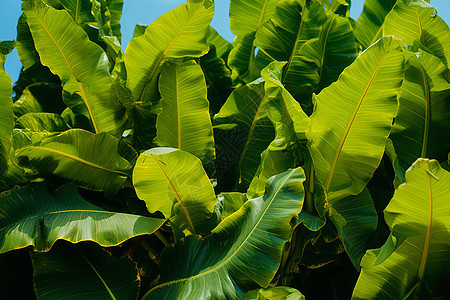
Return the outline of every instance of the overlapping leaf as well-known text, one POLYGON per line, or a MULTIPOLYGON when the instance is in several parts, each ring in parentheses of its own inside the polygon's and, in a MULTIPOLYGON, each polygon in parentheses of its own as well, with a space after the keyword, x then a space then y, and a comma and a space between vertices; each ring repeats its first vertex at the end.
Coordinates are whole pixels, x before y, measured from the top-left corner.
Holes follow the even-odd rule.
POLYGON ((163 15, 158 19, 147 27, 144 34, 131 40, 125 52, 125 62, 128 74, 127 86, 132 92, 134 99, 138 101, 144 101, 155 100, 156 87, 161 64, 168 58, 193 57, 199 57, 207 53, 208 49, 208 45, 206 42, 206 36, 214 11, 214 3, 210 0, 188 0, 186 5, 181 5, 163 15))
POLYGON ((137 194, 140 199, 146 202, 148 211, 152 213, 158 211, 162 212, 167 218, 171 217, 171 221, 174 232, 177 238, 182 237, 183 233, 187 234, 192 233, 209 233, 213 222, 212 221, 216 200, 213 188, 203 168, 200 160, 191 154, 183 151, 172 148, 153 148, 145 152, 140 155, 133 172, 133 183, 137 194))
POLYGON ((245 191, 255 174, 261 160, 260 156, 274 138, 274 129, 270 120, 267 116, 267 98, 265 94, 264 82, 261 80, 257 80, 244 86, 237 88, 230 96, 217 115, 214 116, 214 125, 218 127, 228 125, 233 125, 238 127, 232 129, 238 131, 238 138, 234 141, 220 140, 221 144, 228 152, 237 154, 236 158, 238 174, 238 185, 245 191))
POLYGON ((198 157, 206 164, 210 162, 214 159, 215 155, 213 133, 209 112, 209 105, 205 80, 201 67, 195 61, 191 60, 184 63, 166 63, 162 69, 159 85, 160 92, 162 96, 161 103, 161 111, 158 115, 156 123, 157 136, 156 134, 157 145, 176 148, 190 153, 198 157))
POLYGON ((303 201, 303 188, 301 183, 305 180, 303 170, 299 168, 272 177, 267 183, 265 195, 246 202, 241 209, 224 220, 204 240, 194 235, 182 239, 178 245, 166 248, 161 257, 161 268, 164 272, 161 278, 161 283, 147 293, 144 299, 156 299, 160 297, 190 299, 213 298, 222 298, 235 299, 243 295, 248 289, 244 286, 257 284, 263 287, 267 287, 278 268, 284 243, 291 237, 292 229, 290 222, 292 218, 300 212, 303 201))
POLYGON ((363 49, 367 48, 378 40, 382 35, 385 23, 385 19, 387 14, 391 11, 397 0, 364 0, 364 8, 362 12, 357 21, 356 26, 354 33, 358 42, 362 45, 363 49))
POLYGON ((392 232, 385 244, 381 248, 374 250, 369 250, 361 262, 362 271, 353 293, 353 299, 379 299, 383 298, 404 299, 411 295, 419 299, 444 298, 449 297, 447 282, 450 266, 450 258, 448 254, 450 246, 450 224, 448 216, 450 212, 450 173, 441 168, 436 160, 418 159, 406 173, 406 184, 399 186, 395 192, 394 196, 384 212, 386 221, 392 232))
POLYGON ((14 47, 14 42, 0 42, 0 177, 7 171, 10 151, 12 146, 11 137, 14 125, 13 103, 11 98, 12 90, 12 83, 11 79, 4 69, 4 64, 6 59, 6 55, 12 51, 14 47))
POLYGON ((403 1, 398 1, 392 10, 386 17, 383 31, 383 35, 394 35, 401 39, 403 44, 411 46, 417 41, 429 50, 433 54, 441 59, 447 67, 449 66, 450 54, 450 31, 448 26, 442 18, 436 14, 435 9, 426 2, 422 0, 418 0, 408 5, 403 3, 403 1))
POLYGON ((448 102, 450 98, 450 84, 447 79, 449 72, 447 67, 436 57, 424 51, 420 50, 419 54, 411 56, 408 60, 405 77, 399 99, 399 110, 392 130, 391 139, 394 145, 398 158, 401 167, 405 170, 419 157, 429 157, 442 161, 446 159, 448 151, 450 151, 450 141, 442 137, 450 136, 450 111, 448 107, 448 102))
POLYGON ((365 196, 360 194, 378 166, 384 153, 384 146, 392 124, 393 118, 397 111, 397 97, 402 83, 404 68, 404 59, 398 42, 391 37, 380 40, 363 54, 341 74, 339 80, 324 90, 314 98, 315 104, 314 112, 311 117, 311 127, 307 133, 308 145, 314 164, 316 174, 319 181, 325 188, 326 197, 318 208, 319 213, 329 211, 353 263, 358 266, 360 258, 364 252, 365 245, 363 241, 376 227, 377 217, 370 195, 365 196))
POLYGON ((137 276, 137 271, 133 262, 127 258, 117 258, 112 256, 107 252, 93 243, 86 243, 72 244, 65 242, 58 242, 49 253, 31 253, 34 271, 33 278, 37 298, 50 300, 59 299, 72 299, 88 297, 94 299, 135 299, 139 291, 139 284, 137 276))
POLYGON ((53 174, 61 177, 79 186, 94 190, 103 191, 114 193, 119 189, 131 173, 132 167, 137 155, 133 149, 131 152, 122 152, 130 147, 128 146, 123 146, 123 143, 106 133, 95 134, 79 129, 73 129, 64 132, 60 135, 48 138, 36 143, 18 150, 16 154, 21 165, 26 167, 35 169, 42 174, 53 174))
POLYGON ((105 54, 101 48, 89 40, 85 32, 77 25, 66 11, 54 9, 40 0, 28 0, 23 2, 22 9, 26 15, 29 26, 43 65, 48 66, 52 72, 60 77, 66 92, 77 95, 80 100, 71 102, 71 106, 84 105, 94 128, 95 132, 108 132, 119 137, 122 134, 126 120, 126 113, 119 101, 119 96, 109 71, 109 65, 105 54), (73 47, 74 43, 78 47, 73 47))
POLYGON ((108 211, 100 208, 83 199, 78 193, 77 189, 71 185, 64 185, 51 194, 44 184, 33 184, 22 188, 10 190, 0 196, 0 253, 33 245, 37 251, 48 251, 58 239, 64 239, 75 243, 80 241, 91 240, 103 246, 110 246, 117 245, 134 236, 154 233, 166 220, 108 211))

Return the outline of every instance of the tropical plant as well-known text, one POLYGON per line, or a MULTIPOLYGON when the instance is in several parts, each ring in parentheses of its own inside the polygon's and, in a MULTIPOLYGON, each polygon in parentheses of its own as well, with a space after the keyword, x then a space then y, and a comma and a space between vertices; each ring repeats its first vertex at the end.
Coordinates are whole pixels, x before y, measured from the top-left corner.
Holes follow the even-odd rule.
POLYGON ((230 27, 237 38, 230 44, 209 25, 214 14, 214 0, 189 0, 147 26, 137 25, 132 40, 122 52, 120 25, 123 0, 23 0, 16 41, 0 41, 0 257, 2 298, 11 299, 444 299, 449 298, 450 258, 450 84, 450 29, 426 0, 365 0, 363 12, 356 22, 349 16, 350 0, 230 0, 230 27), (15 46, 23 66, 15 86, 2 65, 15 46))

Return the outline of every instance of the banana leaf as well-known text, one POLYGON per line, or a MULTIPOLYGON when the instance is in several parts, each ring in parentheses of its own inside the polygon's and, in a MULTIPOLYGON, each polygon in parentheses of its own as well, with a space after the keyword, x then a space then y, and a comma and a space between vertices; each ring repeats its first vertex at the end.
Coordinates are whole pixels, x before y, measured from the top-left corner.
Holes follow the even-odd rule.
POLYGON ((158 219, 129 214, 107 211, 83 199, 73 185, 64 185, 52 193, 48 191, 46 185, 42 183, 37 183, 3 193, 0 197, 1 214, 0 219, 0 253, 22 248, 32 245, 38 251, 48 251, 58 239, 63 239, 74 243, 87 240, 94 241, 103 246, 111 246, 118 245, 130 238, 138 235, 151 234, 159 228, 166 220, 158 219))
POLYGON ((307 134, 308 144, 317 178, 325 191, 325 197, 315 204, 319 214, 329 215, 336 226, 339 234, 354 265, 359 267, 359 258, 363 255, 369 234, 375 230, 377 221, 376 212, 370 194, 363 190, 377 168, 383 155, 387 136, 389 135, 394 117, 397 111, 397 97, 402 83, 404 70, 404 59, 399 43, 391 37, 380 40, 365 52, 349 67, 342 73, 338 80, 313 98, 315 105, 311 120, 311 126, 307 134))
POLYGON ((277 4, 281 0, 255 0, 251 1, 245 0, 231 0, 230 5, 230 23, 231 31, 237 36, 233 43, 233 48, 230 53, 228 63, 232 71, 232 81, 237 84, 241 81, 248 83, 259 77, 259 70, 255 70, 253 63, 256 47, 254 43, 256 33, 271 16, 274 12, 277 4))
POLYGON ((69 129, 69 127, 61 116, 57 114, 47 113, 27 113, 16 120, 16 126, 24 129, 36 132, 42 131, 53 132, 61 132, 69 129))
MULTIPOLYGON (((133 150, 127 153, 132 153, 131 156, 123 153, 124 142, 120 141, 106 133, 95 134, 79 129, 71 129, 57 136, 47 138, 39 142, 15 151, 20 165, 26 167, 34 169, 43 175, 52 174, 59 176, 81 187, 98 191, 103 191, 115 194, 130 175, 137 153, 133 150)), ((131 148, 127 145, 124 149, 131 148)))
POLYGON ((362 45, 363 49, 367 48, 384 35, 382 35, 385 24, 385 19, 388 14, 392 9, 397 2, 397 0, 365 0, 363 10, 361 14, 357 20, 355 29, 354 33, 358 42, 362 45))
POLYGON ((275 286, 277 287, 272 287, 259 289, 247 292, 242 296, 241 300, 304 300, 305 298, 299 291, 294 288, 282 286, 275 286))
POLYGON ((247 189, 257 170, 261 159, 260 155, 267 147, 274 138, 274 128, 267 114, 265 106, 267 106, 267 98, 265 94, 264 83, 261 79, 235 89, 221 109, 214 117, 214 123, 215 127, 221 127, 227 125, 236 125, 230 130, 237 130, 237 138, 231 140, 222 138, 218 141, 228 152, 236 154, 235 160, 237 163, 238 176, 237 189, 244 191, 247 189))
POLYGON ((386 17, 383 31, 383 35, 394 35, 402 40, 403 44, 411 46, 417 41, 431 53, 441 59, 445 66, 449 67, 450 53, 450 31, 448 26, 442 18, 436 14, 436 10, 426 2, 422 0, 418 0, 408 5, 403 3, 403 1, 398 1, 391 12, 386 17))
POLYGON ((161 103, 161 111, 158 115, 156 123, 156 142, 159 146, 176 148, 190 153, 198 157, 205 164, 211 162, 215 157, 214 143, 212 126, 209 111, 209 103, 207 97, 207 90, 204 75, 200 66, 193 59, 182 63, 167 62, 162 68, 159 84, 160 92, 162 96, 161 103))
POLYGON ((4 64, 6 60, 6 55, 10 53, 14 48, 14 42, 8 42, 2 41, 0 44, 0 177, 7 171, 10 152, 12 145, 11 137, 14 126, 13 101, 11 97, 12 91, 12 81, 8 74, 4 71, 4 64))
POLYGON ((39 53, 42 64, 49 67, 51 71, 60 77, 65 91, 70 94, 78 94, 79 100, 70 103, 72 107, 81 105, 86 107, 86 111, 92 123, 95 132, 107 132, 117 136, 121 136, 127 119, 126 113, 119 101, 119 96, 113 79, 109 73, 109 66, 106 55, 100 47, 89 40, 87 35, 73 20, 65 10, 57 10, 38 0, 25 0, 21 6, 24 12, 34 40, 36 48, 39 53))
POLYGON ((418 158, 423 158, 427 157, 443 161, 447 159, 447 154, 450 150, 450 141, 443 137, 450 136, 450 110, 448 107, 448 102, 450 98, 449 70, 438 58, 422 50, 415 55, 411 55, 407 61, 405 79, 399 97, 399 109, 392 130, 390 138, 392 140, 398 159, 401 168, 405 170, 418 158))
POLYGON ((159 211, 166 217, 170 219, 174 233, 177 239, 181 238, 183 234, 198 233, 207 234, 215 226, 213 214, 216 200, 213 188, 198 158, 187 152, 172 148, 161 148, 149 149, 140 155, 133 172, 133 183, 138 197, 146 203, 148 211, 152 213, 159 211))
POLYGON ((409 297, 416 299, 444 299, 450 296, 448 289, 448 280, 450 273, 450 256, 448 255, 450 247, 450 224, 448 216, 450 212, 450 173, 441 168, 436 160, 419 159, 406 171, 406 183, 397 188, 391 201, 384 212, 386 222, 391 230, 391 234, 386 242, 381 248, 367 251, 361 263, 362 270, 353 294, 353 299, 405 299, 409 297))
POLYGON ((132 39, 128 45, 125 54, 125 63, 128 74, 127 87, 131 90, 133 97, 136 101, 155 101, 159 99, 157 92, 157 87, 158 77, 162 63, 168 58, 195 57, 200 57, 208 52, 208 45, 206 42, 206 35, 209 29, 209 24, 214 13, 214 3, 210 0, 188 0, 186 5, 181 5, 163 15, 158 19, 147 27, 144 34, 132 39))
POLYGON ((264 193, 264 187, 267 180, 272 176, 297 166, 303 158, 302 149, 304 145, 306 137, 306 132, 310 125, 310 120, 300 106, 300 105, 284 87, 281 81, 283 68, 287 62, 272 62, 269 66, 262 71, 261 75, 266 80, 265 87, 267 100, 266 113, 275 128, 275 138, 261 155, 261 163, 246 193, 251 197, 264 193))
POLYGON ((128 258, 119 258, 111 256, 109 253, 94 243, 83 242, 78 244, 72 244, 65 241, 60 241, 47 253, 31 253, 34 271, 33 278, 37 298, 41 300, 68 299, 83 299, 87 297, 91 299, 136 299, 139 291, 138 273, 134 263, 128 258))
POLYGON ((219 299, 223 298, 232 299, 238 299, 247 291, 253 289, 256 284, 263 287, 267 287, 278 269, 284 244, 291 236, 293 229, 290 222, 301 210, 303 201, 303 190, 302 183, 305 179, 302 168, 298 168, 275 176, 267 182, 265 195, 248 201, 236 212, 224 220, 213 230, 211 234, 203 239, 197 235, 188 236, 175 245, 167 247, 160 256, 162 274, 160 284, 154 287, 145 295, 143 299, 157 299, 162 297, 188 299, 219 299))

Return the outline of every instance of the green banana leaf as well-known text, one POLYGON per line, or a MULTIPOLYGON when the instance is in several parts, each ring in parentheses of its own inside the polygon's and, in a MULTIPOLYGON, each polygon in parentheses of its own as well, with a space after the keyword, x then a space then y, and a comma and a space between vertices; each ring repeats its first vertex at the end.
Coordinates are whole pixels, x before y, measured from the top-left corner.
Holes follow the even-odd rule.
MULTIPOLYGON (((233 90, 232 87, 231 72, 223 59, 213 44, 210 44, 210 51, 198 60, 204 74, 208 91, 207 97, 210 104, 210 114, 213 115, 219 112, 219 111, 233 90)), ((222 55, 226 58, 228 56, 229 52, 222 55)), ((227 45, 231 47, 231 43, 227 45)), ((225 48, 221 50, 225 52, 225 48)))
POLYGON ((353 299, 405 299, 409 296, 419 299, 444 299, 449 297, 448 284, 450 265, 450 256, 448 255, 450 247, 450 224, 448 216, 450 212, 450 173, 441 168, 436 160, 418 159, 406 173, 406 183, 397 188, 391 201, 384 211, 386 221, 392 232, 385 244, 380 249, 368 250, 361 263, 362 270, 353 294, 353 299))
POLYGON ((450 150, 450 141, 443 137, 450 136, 450 110, 448 107, 448 102, 450 98, 449 70, 438 58, 420 49, 417 55, 412 55, 408 60, 406 66, 406 73, 399 99, 399 108, 390 137, 393 143, 401 167, 405 170, 418 158, 423 158, 427 157, 443 161, 447 159, 447 154, 450 150))
POLYGON ((166 220, 158 219, 129 214, 107 211, 88 202, 81 197, 75 187, 71 185, 64 185, 50 194, 45 184, 39 183, 16 189, 3 193, 0 197, 1 214, 0 219, 0 253, 22 248, 32 245, 38 251, 48 251, 58 239, 64 239, 74 243, 87 240, 94 241, 103 246, 111 246, 118 245, 130 238, 138 235, 151 234, 159 228, 166 220))
POLYGON ((396 4, 397 0, 364 0, 364 8, 361 14, 357 20, 356 25, 354 32, 356 38, 358 42, 362 45, 363 49, 367 48, 378 40, 382 35, 385 24, 385 19, 388 14, 396 4))
POLYGON ((232 71, 232 81, 238 84, 237 80, 243 81, 247 83, 251 82, 259 77, 259 70, 255 70, 253 63, 256 47, 254 43, 256 33, 262 26, 271 17, 275 10, 277 4, 281 0, 231 0, 230 5, 230 23, 231 31, 237 36, 233 43, 233 48, 229 55, 228 64, 232 71))
POLYGON ((187 236, 174 246, 167 247, 163 252, 160 259, 162 274, 160 284, 151 289, 143 299, 158 299, 164 297, 168 299, 238 299, 249 289, 245 286, 258 284, 263 287, 267 287, 278 269, 284 244, 291 236, 292 232, 291 221, 301 210, 303 201, 303 190, 302 183, 305 179, 302 168, 298 168, 275 176, 267 182, 265 195, 248 201, 236 212, 224 220, 213 230, 211 235, 207 236, 203 239, 196 235, 187 236))
POLYGON ((315 103, 314 112, 311 117, 311 127, 307 133, 308 145, 314 164, 317 177, 325 189, 329 201, 335 198, 360 194, 380 162, 384 151, 386 139, 390 132, 393 119, 397 111, 397 97, 403 80, 404 66, 404 58, 398 41, 391 37, 387 37, 380 40, 356 59, 356 61, 341 74, 339 80, 324 90, 313 99, 315 103))
POLYGON ((18 20, 17 28, 16 47, 18 52, 19 58, 23 66, 23 70, 25 70, 36 64, 40 64, 40 60, 38 52, 36 50, 31 32, 26 19, 26 15, 22 14, 18 20))
POLYGON ((213 27, 209 26, 209 29, 207 33, 207 41, 209 44, 214 46, 217 56, 221 58, 226 61, 230 51, 233 49, 232 44, 220 35, 213 27))
POLYGON ((430 52, 434 55, 440 58, 447 67, 449 66, 450 54, 450 31, 448 26, 442 18, 436 14, 436 10, 425 1, 421 0, 412 3, 408 5, 403 3, 403 1, 398 1, 391 12, 386 17, 383 31, 383 35, 394 35, 402 40, 403 44, 411 46, 417 41, 422 45, 430 52))
POLYGON ((348 19, 325 11, 318 3, 314 2, 303 7, 297 6, 280 4, 274 16, 257 34, 255 44, 274 60, 284 60, 288 62, 281 81, 292 95, 306 107, 309 107, 312 93, 316 93, 336 80, 343 69, 352 63, 356 56, 356 46, 352 28, 348 19), (284 23, 285 27, 279 27, 279 25, 288 13, 293 23, 284 23))
POLYGON ((261 74, 265 81, 265 86, 267 101, 266 113, 274 126, 276 134, 275 138, 261 155, 261 164, 254 177, 247 192, 250 197, 263 194, 266 181, 272 176, 285 171, 298 165, 302 158, 301 150, 304 146, 307 131, 310 125, 310 121, 307 115, 303 111, 299 104, 285 88, 281 81, 283 68, 287 62, 272 62, 268 67, 263 70, 261 74))
POLYGON ((254 54, 255 48, 254 43, 256 32, 252 32, 247 34, 236 37, 233 42, 233 48, 230 52, 227 62, 232 72, 231 77, 232 80, 235 85, 238 86, 240 81, 247 83, 251 82, 255 80, 259 77, 259 71, 255 67, 253 63, 254 59, 254 54))
POLYGON ((76 24, 84 28, 86 25, 95 23, 95 19, 91 12, 92 8, 92 4, 90 0, 59 0, 61 4, 62 4, 64 8, 70 15, 74 20, 76 24))
POLYGON ((156 143, 160 146, 177 148, 190 153, 198 157, 205 165, 215 159, 213 131, 209 111, 209 103, 207 97, 207 90, 204 75, 200 66, 193 59, 182 63, 168 62, 162 67, 159 88, 162 97, 161 102, 161 111, 158 115, 156 123, 156 143))
POLYGON ((53 132, 61 132, 69 129, 69 127, 61 116, 57 114, 47 113, 27 113, 16 120, 16 126, 24 129, 36 132, 42 131, 53 132))
POLYGON ((113 79, 109 73, 109 65, 105 54, 101 48, 89 40, 85 32, 79 27, 75 23, 68 13, 63 10, 57 10, 38 0, 25 0, 22 5, 22 9, 26 15, 35 43, 36 48, 39 53, 42 64, 49 67, 51 71, 60 77, 65 91, 70 94, 75 94, 79 97, 79 101, 70 102, 72 107, 81 105, 85 106, 96 133, 101 132, 107 132, 117 136, 121 136, 127 119, 125 110, 119 102, 119 96, 113 79))
POLYGON ((260 79, 253 82, 235 89, 222 107, 218 114, 214 115, 214 123, 215 127, 234 124, 237 128, 230 128, 238 131, 237 138, 232 141, 224 139, 220 140, 221 146, 225 148, 228 152, 237 154, 235 160, 237 163, 238 176, 237 189, 246 191, 257 170, 261 159, 260 155, 274 139, 274 128, 267 114, 265 106, 267 106, 267 98, 265 94, 264 81, 260 79))
POLYGON ((159 211, 163 213, 165 217, 169 218, 175 235, 177 239, 181 238, 183 234, 196 233, 210 233, 216 199, 213 188, 202 166, 201 162, 198 158, 187 152, 172 148, 153 148, 142 153, 139 157, 133 172, 133 183, 138 197, 146 203, 148 211, 152 213, 159 211))
POLYGON ((369 192, 363 190, 377 168, 383 155, 387 137, 391 129, 393 118, 397 111, 397 97, 402 83, 404 70, 404 58, 399 43, 391 37, 380 40, 365 52, 349 67, 343 72, 337 81, 313 98, 315 106, 311 119, 311 126, 307 134, 308 144, 318 181, 324 186, 325 197, 319 201, 316 198, 316 208, 320 215, 329 215, 336 226, 339 234, 354 265, 359 267, 359 260, 363 254, 370 234, 376 229, 377 215, 369 192))
POLYGON ((247 292, 241 298, 241 300, 304 300, 305 298, 299 291, 294 288, 282 286, 277 286, 275 287, 263 288, 247 292))
POLYGON ((6 55, 10 53, 14 48, 14 42, 1 41, 0 44, 0 177, 7 171, 10 152, 12 145, 11 137, 14 126, 13 101, 11 97, 12 91, 12 81, 8 74, 4 71, 4 64, 6 60, 6 55))
POLYGON ((134 159, 136 161, 137 153, 132 149, 132 156, 124 154, 122 148, 131 149, 129 146, 124 147, 124 143, 106 133, 95 134, 79 129, 71 129, 57 136, 51 137, 15 151, 20 165, 26 167, 34 169, 43 175, 52 174, 59 176, 81 187, 98 191, 103 191, 115 194, 122 185, 131 174, 134 159))
POLYGON ((281 0, 256 0, 252 1, 246 0, 231 0, 230 5, 230 23, 231 31, 237 36, 245 35, 252 32, 256 32, 271 16, 275 10, 276 5, 281 0))
POLYGON ((70 299, 111 299, 115 300, 124 299, 136 299, 139 292, 139 288, 138 273, 134 263, 128 258, 120 258, 114 257, 97 245, 93 243, 89 243, 85 242, 77 244, 72 244, 65 241, 60 241, 47 253, 32 253, 31 256, 34 270, 33 279, 37 298, 41 300, 70 299))
POLYGON ((214 3, 210 0, 188 0, 186 5, 181 5, 163 15, 158 19, 146 28, 144 35, 134 38, 130 41, 125 52, 125 63, 128 74, 127 87, 131 90, 133 97, 136 101, 154 101, 160 98, 154 95, 157 94, 157 81, 162 63, 168 58, 195 57, 200 57, 208 52, 208 45, 206 42, 206 35, 209 29, 209 24, 214 13, 214 3))
POLYGON ((249 200, 246 195, 247 194, 235 192, 229 192, 227 193, 221 193, 221 194, 217 196, 219 200, 220 201, 221 201, 223 206, 221 212, 221 216, 222 220, 226 218, 235 212, 239 210, 246 201, 249 200))
POLYGON ((18 118, 27 113, 50 113, 61 114, 66 107, 62 99, 62 89, 59 85, 52 83, 34 83, 27 86, 18 99, 14 102, 13 107, 14 115, 18 118))

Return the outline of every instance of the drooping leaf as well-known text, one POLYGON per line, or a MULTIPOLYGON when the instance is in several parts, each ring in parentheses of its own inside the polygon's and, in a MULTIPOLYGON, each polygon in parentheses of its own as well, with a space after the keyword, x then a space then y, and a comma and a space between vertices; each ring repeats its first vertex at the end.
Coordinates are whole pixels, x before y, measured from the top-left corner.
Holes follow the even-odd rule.
POLYGON ((294 288, 282 286, 277 286, 275 287, 263 288, 247 292, 241 298, 241 300, 304 300, 305 298, 299 291, 294 288))
MULTIPOLYGON (((391 12, 386 17, 383 31, 383 35, 394 35, 401 39, 403 44, 413 46, 416 40, 433 54, 442 60, 444 64, 448 67, 450 58, 450 31, 448 26, 442 18, 436 14, 435 9, 428 4, 427 6, 411 4, 409 5, 404 4, 403 1, 397 1, 391 12)), ((423 3, 425 1, 419 1, 423 3)))
POLYGON ((254 42, 256 32, 252 32, 247 34, 236 37, 233 42, 233 48, 230 53, 227 62, 230 67, 232 71, 231 77, 234 84, 238 85, 240 80, 244 82, 244 83, 248 83, 253 81, 259 77, 259 73, 257 69, 253 66, 254 57, 254 53, 255 49, 254 42))
POLYGON ((236 154, 235 160, 238 173, 238 185, 244 192, 253 178, 256 172, 261 159, 260 156, 274 138, 274 131, 273 126, 270 120, 267 116, 267 112, 265 106, 267 106, 263 80, 256 80, 256 81, 235 89, 217 115, 214 116, 214 125, 217 127, 228 125, 233 125, 238 128, 229 128, 232 130, 238 130, 238 139, 230 140, 223 138, 218 141, 227 152, 236 154))
POLYGON ((33 278, 37 298, 45 300, 86 298, 87 294, 90 299, 136 299, 139 291, 139 282, 137 276, 137 271, 133 262, 128 258, 120 258, 114 257, 97 245, 85 242, 76 244, 60 241, 47 253, 31 253, 34 271, 33 278))
POLYGON ((211 229, 211 219, 213 215, 216 200, 213 188, 203 168, 200 160, 191 154, 177 149, 169 148, 153 148, 141 154, 139 157, 133 172, 133 184, 136 190, 137 196, 146 203, 148 211, 152 213, 159 211, 169 218, 177 238, 182 237, 182 234, 197 233, 208 233, 211 229))
POLYGON ((126 120, 126 113, 119 101, 119 96, 115 87, 113 79, 109 73, 109 68, 106 56, 101 48, 89 40, 85 32, 77 25, 66 11, 54 9, 40 0, 25 0, 22 5, 22 9, 26 15, 29 26, 43 65, 48 66, 52 72, 60 76, 65 92, 78 95, 80 101, 70 103, 74 105, 84 105, 94 128, 95 132, 108 132, 117 136, 121 136, 126 120))
POLYGON ((84 200, 78 193, 77 189, 71 185, 64 185, 51 194, 43 183, 30 185, 3 193, 0 197, 1 212, 0 217, 0 253, 22 248, 32 245, 38 251, 48 251, 58 239, 64 239, 74 243, 87 240, 94 241, 103 246, 112 246, 117 245, 134 236, 153 233, 164 223, 165 219, 158 219, 116 212, 106 211, 84 200))
POLYGON ((125 63, 128 74, 127 86, 132 92, 133 98, 137 101, 155 101, 155 92, 157 95, 157 81, 162 63, 168 58, 195 57, 199 57, 207 53, 208 49, 208 45, 206 42, 206 36, 214 11, 214 3, 210 0, 188 0, 186 5, 181 5, 163 15, 158 19, 147 27, 144 34, 131 40, 125 52, 125 63))
POLYGON ((292 235, 291 219, 300 212, 303 200, 303 191, 302 182, 305 180, 303 170, 299 168, 272 177, 267 183, 265 195, 248 201, 236 212, 224 220, 213 230, 212 234, 203 239, 195 235, 189 236, 183 239, 175 246, 167 247, 161 256, 161 269, 163 273, 159 284, 150 290, 143 299, 156 299, 160 297, 174 298, 195 299, 209 298, 218 299, 224 298, 233 299, 240 297, 248 290, 248 286, 253 286, 257 284, 266 288, 275 274, 280 262, 283 246, 292 235))
POLYGON ((59 176, 81 187, 94 190, 115 193, 131 174, 132 166, 131 159, 127 157, 120 152, 120 141, 106 133, 95 134, 79 129, 71 129, 57 136, 51 137, 29 146, 18 150, 16 154, 19 159, 20 165, 35 169, 43 175, 52 174, 59 176))
POLYGON ((232 44, 220 35, 215 29, 210 26, 208 31, 207 34, 207 41, 209 44, 214 46, 217 56, 221 58, 226 61, 229 54, 232 48, 232 44))
POLYGON ((212 161, 215 157, 212 127, 209 111, 209 105, 205 80, 201 67, 193 60, 182 63, 167 63, 163 66, 159 83, 160 92, 162 96, 161 103, 161 111, 158 115, 156 123, 156 128, 157 132, 156 136, 157 144, 160 146, 177 148, 190 153, 198 157, 206 164, 212 161))
POLYGON ((0 44, 0 177, 7 171, 10 152, 12 146, 11 137, 14 125, 13 103, 11 98, 12 90, 12 81, 8 74, 4 71, 4 64, 6 60, 6 55, 10 53, 14 48, 14 42, 1 41, 0 44))
POLYGON ((450 149, 450 141, 442 137, 450 136, 450 110, 447 105, 450 99, 450 84, 448 80, 449 70, 438 58, 424 51, 420 50, 417 56, 413 55, 407 61, 405 78, 401 91, 399 99, 399 109, 392 130, 390 137, 395 148, 401 168, 405 170, 418 158, 432 158, 441 161, 445 160, 450 149))
POLYGON ((436 160, 418 159, 406 173, 406 184, 399 186, 396 190, 393 198, 385 210, 385 219, 391 230, 391 234, 386 242, 381 248, 368 251, 361 262, 362 271, 355 288, 353 295, 353 299, 379 299, 384 298, 405 299, 410 295, 418 299, 445 298, 449 296, 447 281, 449 275, 450 265, 449 249, 450 245, 450 224, 448 216, 450 212, 450 189, 450 173, 441 168, 436 160))
POLYGON ((354 33, 358 42, 362 45, 363 49, 367 48, 378 40, 382 35, 385 23, 385 19, 387 15, 392 9, 398 0, 365 0, 363 10, 356 23, 356 27, 354 33))

